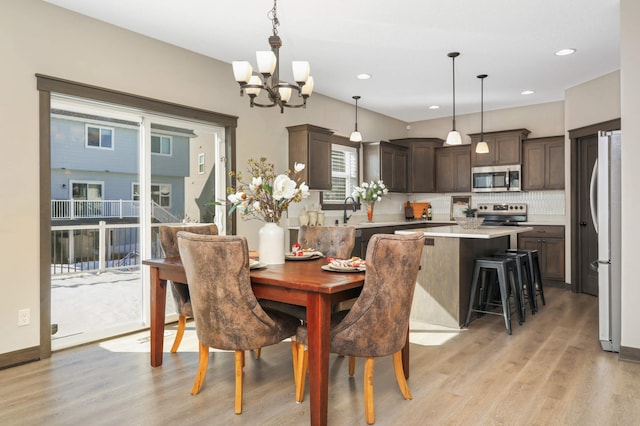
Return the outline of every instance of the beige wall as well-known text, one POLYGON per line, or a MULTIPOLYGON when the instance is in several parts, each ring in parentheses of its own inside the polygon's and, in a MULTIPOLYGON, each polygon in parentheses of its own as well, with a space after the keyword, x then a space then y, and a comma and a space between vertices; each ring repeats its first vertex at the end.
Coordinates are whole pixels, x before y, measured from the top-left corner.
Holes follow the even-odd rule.
POLYGON ((622 139, 622 243, 622 347, 640 348, 640 311, 637 306, 640 299, 640 275, 638 271, 638 242, 640 238, 640 222, 637 218, 640 207, 638 184, 640 180, 640 169, 637 164, 640 157, 640 77, 640 46, 638 42, 640 38, 640 3, 636 0, 621 0, 621 101, 623 134, 622 139))
MULTIPOLYGON (((248 158, 264 155, 275 163, 277 169, 287 169, 287 126, 308 123, 335 129, 340 134, 348 136, 353 127, 354 106, 318 95, 312 97, 306 110, 287 110, 283 115, 276 109, 250 109, 247 97, 240 98, 230 65, 67 11, 37 0, 3 0, 0 15, 0 51, 2 55, 2 76, 5 82, 0 100, 0 124, 3 131, 3 155, 0 159, 0 197, 3 201, 0 211, 0 266, 4 276, 0 283, 0 341, 0 354, 39 345, 39 200, 38 95, 34 74, 38 73, 238 116, 237 143, 238 166, 243 168, 248 158), (32 312, 31 326, 17 328, 17 311, 28 307, 32 312)), ((360 108, 359 124, 366 139, 383 139, 406 136, 405 123, 360 108)), ((257 247, 257 233, 260 223, 239 221, 238 232, 249 237, 250 246, 257 247)))

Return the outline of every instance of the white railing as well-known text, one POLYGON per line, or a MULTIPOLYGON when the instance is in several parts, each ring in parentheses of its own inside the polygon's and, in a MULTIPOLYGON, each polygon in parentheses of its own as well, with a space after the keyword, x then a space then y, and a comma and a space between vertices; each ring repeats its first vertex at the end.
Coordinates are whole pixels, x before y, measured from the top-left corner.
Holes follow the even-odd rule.
MULTIPOLYGON (((70 219, 101 218, 132 218, 139 217, 140 207, 140 202, 131 200, 51 200, 51 220, 70 219)), ((180 222, 180 219, 163 207, 152 201, 151 206, 152 217, 163 223, 180 222)))

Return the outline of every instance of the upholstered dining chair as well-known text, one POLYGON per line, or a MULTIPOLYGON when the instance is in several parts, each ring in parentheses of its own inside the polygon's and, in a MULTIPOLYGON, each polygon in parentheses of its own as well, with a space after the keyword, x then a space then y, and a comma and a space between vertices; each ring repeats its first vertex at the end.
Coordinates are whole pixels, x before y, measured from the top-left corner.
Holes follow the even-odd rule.
POLYGON ((300 322, 297 318, 275 311, 262 308, 255 296, 251 287, 248 248, 246 238, 239 236, 212 236, 178 232, 178 242, 191 296, 191 301, 199 344, 199 367, 191 393, 194 395, 200 392, 207 371, 210 347, 225 350, 235 350, 235 376, 236 380, 235 403, 235 414, 242 413, 242 371, 245 351, 278 343, 284 339, 292 336, 300 322))
MULTIPOLYGON (((412 399, 408 385, 405 379, 402 363, 402 349, 406 342, 411 307, 425 236, 418 234, 399 235, 377 234, 370 239, 366 255, 367 263, 365 279, 362 291, 351 309, 334 313, 331 320, 330 351, 350 357, 349 374, 353 375, 354 357, 364 357, 364 401, 367 424, 373 424, 375 420, 373 390, 373 374, 374 358, 392 355, 396 379, 404 399, 412 399)), ((296 339, 296 347, 293 351, 296 389, 296 400, 302 402, 307 364, 307 329, 304 324, 297 328, 296 339)))
MULTIPOLYGON (((180 257, 177 238, 177 232, 184 231, 198 234, 213 235, 218 235, 218 227, 214 224, 207 224, 205 225, 197 225, 171 226, 163 225, 159 227, 160 243, 166 257, 180 257)), ((177 352, 185 331, 187 318, 193 318, 189 290, 186 283, 174 283, 172 280, 171 285, 172 293, 178 315, 178 327, 171 351, 173 353, 177 352)))
POLYGON ((321 252, 324 256, 345 259, 351 258, 355 243, 356 228, 353 226, 301 226, 298 233, 298 242, 302 248, 312 248, 321 252))

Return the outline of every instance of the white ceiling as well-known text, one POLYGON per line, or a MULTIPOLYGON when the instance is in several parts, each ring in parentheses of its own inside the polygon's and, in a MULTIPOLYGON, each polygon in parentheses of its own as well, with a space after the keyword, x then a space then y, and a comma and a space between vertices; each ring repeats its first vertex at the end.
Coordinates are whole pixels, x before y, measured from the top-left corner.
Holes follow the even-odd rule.
MULTIPOLYGON (((446 53, 458 50, 461 54, 456 60, 456 115, 480 111, 480 80, 475 77, 479 74, 489 74, 484 83, 484 111, 562 100, 566 89, 619 69, 619 0, 398 0, 394 2, 377 0, 280 0, 278 4, 279 34, 283 43, 280 53, 282 79, 291 80, 290 60, 309 60, 315 81, 315 92, 353 104, 352 95, 361 95, 359 106, 408 122, 452 116, 452 64, 446 53), (576 54, 564 57, 554 56, 555 51, 567 47, 577 48, 576 54), (355 75, 364 72, 371 74, 371 80, 357 80, 355 75), (521 92, 526 89, 535 90, 534 95, 522 96, 521 92), (436 110, 427 109, 433 104, 441 106, 436 110)), ((270 50, 267 40, 271 33, 271 22, 266 15, 273 6, 272 0, 44 0, 51 3, 171 44, 224 61, 247 60, 255 66, 255 50, 270 50)), ((229 85, 236 84, 230 69, 229 85)))

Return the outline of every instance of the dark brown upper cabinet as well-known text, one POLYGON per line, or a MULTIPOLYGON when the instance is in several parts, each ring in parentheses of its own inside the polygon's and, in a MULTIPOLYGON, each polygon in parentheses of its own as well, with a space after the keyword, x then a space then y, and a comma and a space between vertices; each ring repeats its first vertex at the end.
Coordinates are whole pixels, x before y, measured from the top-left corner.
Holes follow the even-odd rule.
POLYGON ((408 149, 408 157, 407 192, 412 193, 428 193, 435 192, 436 187, 435 164, 435 149, 443 146, 444 140, 437 138, 405 138, 390 140, 391 143, 407 147, 408 149))
POLYGON ((363 177, 365 181, 382 180, 390 192, 407 192, 407 179, 408 151, 407 147, 394 144, 384 141, 363 143, 363 177))
POLYGON ((516 129, 507 131, 487 132, 484 133, 484 139, 489 148, 489 153, 479 154, 475 152, 477 144, 480 140, 481 133, 474 134, 470 134, 471 140, 471 167, 483 166, 504 165, 521 164, 521 158, 522 140, 526 138, 530 131, 526 129, 516 129))
POLYGON ((435 155, 436 192, 469 192, 471 189, 471 158, 470 145, 460 145, 462 146, 444 147, 436 148, 435 155))
POLYGON ((522 180, 523 190, 547 190, 564 189, 565 185, 564 168, 564 136, 553 136, 540 138, 528 139, 523 141, 522 152, 523 159, 522 168, 522 180))
POLYGON ((292 171, 296 162, 305 164, 305 169, 300 173, 301 180, 306 182, 310 189, 317 190, 331 190, 332 186, 331 171, 331 139, 334 131, 320 127, 308 124, 287 127, 289 134, 289 167, 292 171))

